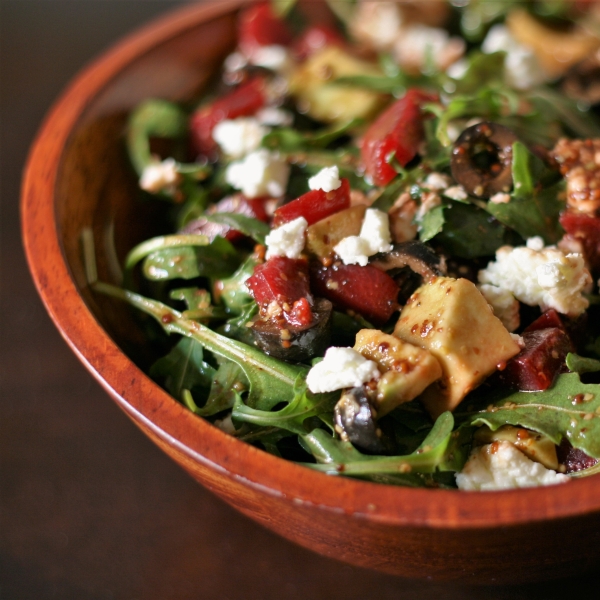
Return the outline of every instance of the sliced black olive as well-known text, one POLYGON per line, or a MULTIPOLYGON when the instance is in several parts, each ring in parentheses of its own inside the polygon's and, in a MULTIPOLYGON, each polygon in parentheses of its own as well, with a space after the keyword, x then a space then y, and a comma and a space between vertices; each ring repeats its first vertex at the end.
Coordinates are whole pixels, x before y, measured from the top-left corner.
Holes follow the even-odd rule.
POLYGON ((331 342, 331 323, 333 310, 331 302, 325 299, 317 299, 312 309, 313 320, 310 326, 301 328, 288 325, 284 325, 273 319, 260 319, 254 322, 251 327, 256 343, 265 353, 277 358, 292 362, 301 362, 323 354, 331 342))
POLYGON ((381 437, 381 432, 377 425, 374 411, 369 400, 364 386, 350 389, 344 392, 334 408, 334 420, 335 428, 343 440, 349 441, 356 446, 371 453, 382 453, 385 449, 381 437))
POLYGON ((519 140, 512 131, 501 125, 489 122, 482 122, 464 130, 455 143, 452 153, 451 164, 452 175, 457 182, 462 185, 469 194, 481 198, 487 198, 499 192, 509 192, 513 186, 512 173, 512 144, 519 140))
POLYGON ((390 252, 376 255, 370 264, 381 270, 386 271, 407 267, 422 277, 425 282, 430 281, 432 278, 445 275, 446 271, 445 259, 437 255, 427 244, 414 240, 395 244, 390 252))
POLYGON ((588 104, 592 105, 600 103, 600 51, 596 51, 594 54, 575 65, 568 71, 563 81, 562 86, 563 91, 570 97, 576 100, 584 101, 588 104))

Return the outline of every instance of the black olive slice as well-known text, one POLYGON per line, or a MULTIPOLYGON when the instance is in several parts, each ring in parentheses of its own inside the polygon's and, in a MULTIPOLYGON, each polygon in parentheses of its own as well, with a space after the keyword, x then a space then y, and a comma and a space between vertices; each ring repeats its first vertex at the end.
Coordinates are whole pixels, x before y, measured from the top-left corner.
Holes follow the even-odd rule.
POLYGON ((414 240, 395 244, 390 252, 375 255, 370 264, 381 270, 386 271, 408 267, 414 272, 421 276, 425 282, 430 281, 432 278, 445 275, 446 271, 445 258, 438 256, 427 244, 414 240))
POLYGON ((313 357, 323 355, 331 341, 331 323, 333 311, 331 302, 321 298, 316 300, 312 308, 313 320, 310 326, 302 328, 294 327, 290 325, 282 325, 273 319, 259 319, 253 323, 251 327, 256 343, 265 353, 277 358, 292 362, 301 362, 309 360, 313 357))
POLYGON ((455 143, 452 153, 451 164, 452 175, 457 182, 462 185, 469 194, 481 198, 487 198, 499 192, 509 192, 513 186, 512 173, 512 146, 519 138, 509 129, 499 124, 488 122, 482 122, 464 130, 455 143))
POLYGON ((377 427, 374 411, 369 400, 364 386, 346 390, 336 404, 334 410, 334 422, 336 430, 344 440, 349 441, 356 446, 371 453, 381 453, 386 449, 381 439, 381 432, 377 427))

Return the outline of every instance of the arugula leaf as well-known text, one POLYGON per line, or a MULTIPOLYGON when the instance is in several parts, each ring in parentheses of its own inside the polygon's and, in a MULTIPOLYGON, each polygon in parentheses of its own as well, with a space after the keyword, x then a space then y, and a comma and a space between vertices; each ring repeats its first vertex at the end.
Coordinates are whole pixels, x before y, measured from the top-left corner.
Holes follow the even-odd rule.
POLYGON ((236 364, 230 361, 223 361, 219 367, 213 379, 208 398, 205 405, 201 408, 196 407, 194 412, 200 416, 206 417, 211 416, 232 408, 237 400, 241 399, 241 392, 247 389, 249 385, 247 378, 241 368, 236 364))
POLYGON ((503 224, 513 229, 525 239, 530 237, 541 236, 547 244, 556 243, 563 233, 558 220, 560 212, 565 206, 564 201, 559 198, 560 192, 564 189, 563 181, 541 190, 537 189, 535 182, 543 178, 544 165, 520 142, 514 142, 513 147, 513 156, 512 169, 514 188, 510 202, 497 204, 492 202, 487 202, 487 211, 503 224))
POLYGON ((233 408, 232 417, 236 420, 266 427, 275 426, 297 434, 305 434, 307 430, 304 425, 304 421, 308 418, 331 412, 340 393, 314 394, 308 390, 304 382, 299 382, 295 390, 295 396, 285 407, 277 411, 258 410, 248 407, 239 399, 233 408))
POLYGON ((557 445, 565 436, 574 447, 578 448, 595 458, 600 458, 600 386, 596 384, 583 384, 577 373, 559 375, 553 387, 543 392, 526 392, 504 393, 486 390, 475 392, 474 396, 487 404, 487 408, 472 413, 456 414, 465 423, 476 426, 486 425, 493 431, 506 424, 524 427, 546 435, 557 445))
POLYGON ((504 80, 504 68, 506 52, 484 53, 475 49, 467 57, 467 66, 465 71, 460 78, 452 79, 456 89, 453 93, 460 95, 475 94, 484 86, 502 85, 504 80))
POLYGON ((573 353, 568 353, 566 359, 566 365, 570 371, 580 374, 595 372, 600 371, 600 360, 595 360, 597 359, 583 357, 573 353))
POLYGON ((183 337, 178 342, 168 354, 155 362, 151 367, 149 372, 151 377, 156 379, 164 378, 164 386, 172 396, 180 400, 184 389, 190 390, 195 387, 210 388, 212 380, 215 375, 216 371, 213 367, 204 361, 202 345, 192 339, 183 337))
POLYGON ((219 334, 198 322, 184 318, 182 314, 160 302, 103 282, 98 282, 93 286, 96 291, 121 299, 156 319, 166 332, 179 334, 193 339, 215 355, 232 361, 240 367, 248 379, 250 387, 247 403, 251 407, 263 410, 268 410, 280 402, 290 401, 295 395, 294 386, 299 376, 304 376, 308 368, 289 364, 266 355, 258 349, 219 334))
POLYGON ((443 230, 444 225, 446 221, 444 216, 444 212, 448 205, 442 204, 426 212, 419 224, 419 238, 421 242, 426 242, 430 240, 443 230))
POLYGON ((264 244, 266 235, 269 233, 270 229, 267 224, 257 219, 242 214, 234 213, 218 212, 220 213, 202 214, 207 221, 228 226, 251 238, 256 242, 260 244, 264 244))
POLYGON ((444 222, 442 231, 435 236, 435 241, 441 244, 447 252, 462 258, 473 258, 493 255, 500 246, 507 244, 507 231, 504 226, 479 207, 473 205, 454 202, 443 209, 444 222))
POLYGON ((319 464, 310 466, 318 470, 329 474, 359 476, 385 475, 414 473, 434 473, 443 463, 454 426, 454 419, 451 412, 444 412, 436 421, 430 432, 416 451, 410 454, 402 456, 376 456, 362 454, 348 443, 334 440, 327 433, 317 429, 302 436, 302 440, 311 450, 319 464))
POLYGON ((217 236, 212 242, 206 235, 187 234, 155 237, 138 245, 127 255, 125 263, 126 272, 130 273, 134 267, 139 261, 144 260, 144 275, 151 280, 163 280, 177 278, 191 279, 200 276, 211 276, 215 277, 229 275, 239 263, 239 258, 236 250, 226 239, 217 236))

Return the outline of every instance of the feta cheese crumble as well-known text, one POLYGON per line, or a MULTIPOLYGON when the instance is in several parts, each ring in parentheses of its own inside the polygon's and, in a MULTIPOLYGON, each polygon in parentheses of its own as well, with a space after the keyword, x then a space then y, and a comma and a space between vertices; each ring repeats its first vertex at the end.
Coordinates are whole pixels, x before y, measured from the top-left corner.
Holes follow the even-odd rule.
POLYGON ((323 360, 311 368, 306 379, 309 390, 314 393, 325 393, 347 388, 360 386, 373 379, 379 379, 380 373, 375 362, 367 359, 354 349, 343 347, 330 347, 326 352, 323 360))
POLYGON ((465 189, 459 185, 449 187, 442 192, 443 195, 451 199, 458 201, 465 201, 468 199, 468 195, 465 189))
POLYGON ((330 167, 326 167, 322 169, 315 175, 308 180, 309 190, 322 190, 325 192, 329 192, 339 188, 341 185, 341 181, 339 175, 339 170, 337 166, 330 167))
POLYGON ((359 236, 349 236, 341 240, 334 248, 334 250, 342 260, 343 264, 358 264, 364 267, 368 262, 369 257, 380 252, 389 252, 392 248, 388 214, 377 209, 368 208, 366 211, 359 236))
POLYGON ((546 468, 542 464, 532 461, 508 441, 499 441, 473 449, 462 471, 456 475, 456 482, 460 490, 473 491, 489 491, 558 484, 567 482, 569 477, 546 468))
POLYGON ((559 312, 571 316, 577 316, 584 312, 590 302, 581 294, 591 285, 591 277, 585 266, 584 256, 577 254, 566 254, 554 246, 544 247, 543 239, 535 237, 529 240, 526 246, 517 247, 503 246, 496 253, 496 260, 489 263, 486 268, 479 272, 478 279, 481 284, 489 284, 510 291, 519 301, 532 306, 538 305, 543 311, 553 308, 559 312))
POLYGON ((233 158, 240 158, 259 148, 262 138, 271 130, 260 123, 258 119, 251 117, 242 117, 231 120, 227 119, 220 122, 215 126, 212 132, 212 136, 214 140, 220 147, 223 152, 233 158))
POLYGON ((284 46, 278 45, 269 45, 267 46, 261 46, 254 49, 248 59, 251 64, 278 72, 289 70, 294 63, 289 51, 284 46))
POLYGON ((299 217, 274 229, 266 236, 265 242, 267 246, 266 258, 268 259, 274 256, 284 256, 290 258, 299 258, 304 248, 305 242, 305 234, 308 223, 304 217, 299 217))
POLYGON ((263 196, 279 197, 284 194, 290 172, 290 168, 286 161, 277 154, 264 149, 260 149, 248 154, 243 160, 232 162, 227 168, 225 174, 226 181, 234 188, 240 190, 248 198, 255 198, 263 196))
POLYGON ((171 158, 167 158, 161 162, 156 161, 149 164, 145 167, 139 181, 140 188, 151 193, 158 193, 175 185, 178 181, 180 176, 177 170, 177 164, 175 160, 171 158))
POLYGON ((287 111, 277 107, 270 106, 260 109, 256 114, 256 118, 260 124, 268 126, 290 126, 293 122, 293 115, 287 111))
POLYGON ((488 54, 501 51, 506 52, 505 65, 505 76, 508 84, 517 89, 527 89, 540 84, 547 80, 547 76, 536 57, 534 51, 518 42, 505 25, 494 25, 489 31, 481 46, 481 50, 488 54))

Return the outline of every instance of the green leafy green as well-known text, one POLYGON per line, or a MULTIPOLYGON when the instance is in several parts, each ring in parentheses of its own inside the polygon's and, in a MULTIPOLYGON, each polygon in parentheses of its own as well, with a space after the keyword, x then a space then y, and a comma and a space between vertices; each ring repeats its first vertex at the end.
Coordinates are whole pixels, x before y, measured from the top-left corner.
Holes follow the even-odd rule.
POLYGON ((213 379, 208 398, 205 405, 201 408, 195 407, 194 412, 200 416, 208 417, 233 408, 236 402, 241 399, 241 393, 249 388, 249 383, 242 369, 236 364, 230 361, 222 361, 213 379))
POLYGON ((232 412, 232 418, 236 420, 266 427, 276 426, 292 433, 305 434, 307 430, 304 423, 308 418, 331 412, 340 393, 314 394, 307 389, 304 382, 297 382, 294 398, 284 407, 277 411, 259 410, 247 406, 240 400, 236 402, 232 412))
POLYGON ((414 472, 421 473, 434 473, 443 463, 454 426, 454 418, 450 412, 444 412, 436 421, 430 432, 416 451, 411 454, 403 456, 376 456, 363 454, 352 447, 349 443, 333 441, 330 435, 318 429, 302 436, 304 443, 310 447, 319 464, 310 466, 316 469, 330 474, 360 476, 403 474, 414 472))
POLYGON ((151 377, 164 380, 164 386, 175 398, 182 399, 182 393, 184 389, 191 390, 196 387, 209 389, 216 371, 213 367, 204 361, 204 352, 201 344, 190 338, 183 337, 179 341, 167 355, 161 358, 153 364, 150 370, 151 377))
POLYGON ((419 241, 426 242, 430 240, 443 230, 444 225, 446 221, 444 216, 444 212, 448 205, 442 204, 426 212, 419 224, 419 241))
POLYGON ((573 353, 568 353, 566 359, 566 364, 569 370, 572 372, 580 374, 595 372, 600 371, 600 360, 583 357, 573 353))
MULTIPOLYGON (((592 457, 600 458, 600 386, 596 384, 583 384, 577 373, 559 375, 553 387, 543 392, 523 392, 507 393, 500 390, 483 390, 475 393, 473 397, 488 405, 486 408, 463 414, 457 413, 455 417, 473 426, 486 425, 494 431, 503 425, 507 424, 524 427, 547 435, 557 446, 565 436, 573 446, 582 450, 592 457)), ((466 404, 472 403, 467 399, 466 404)))
POLYGON ((156 319, 166 332, 179 334, 193 339, 203 345, 205 349, 216 355, 232 361, 241 367, 249 382, 250 388, 247 402, 250 407, 262 410, 269 410, 278 403, 291 400, 295 395, 294 386, 299 376, 307 372, 306 367, 292 365, 268 356, 258 349, 219 334, 199 322, 183 318, 181 313, 160 302, 108 284, 98 282, 93 286, 96 291, 121 299, 156 319))

